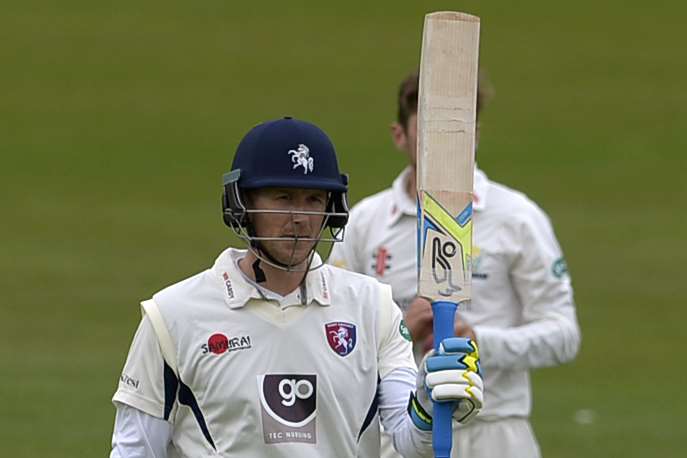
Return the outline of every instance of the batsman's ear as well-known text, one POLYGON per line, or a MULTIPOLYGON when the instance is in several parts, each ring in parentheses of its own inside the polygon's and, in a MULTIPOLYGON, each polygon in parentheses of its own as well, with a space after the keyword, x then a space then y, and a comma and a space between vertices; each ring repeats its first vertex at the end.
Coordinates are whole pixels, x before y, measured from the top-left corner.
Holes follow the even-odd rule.
POLYGON ((408 138, 405 127, 396 121, 390 125, 390 131, 392 138, 392 140, 397 149, 401 151, 407 151, 408 143, 408 138))

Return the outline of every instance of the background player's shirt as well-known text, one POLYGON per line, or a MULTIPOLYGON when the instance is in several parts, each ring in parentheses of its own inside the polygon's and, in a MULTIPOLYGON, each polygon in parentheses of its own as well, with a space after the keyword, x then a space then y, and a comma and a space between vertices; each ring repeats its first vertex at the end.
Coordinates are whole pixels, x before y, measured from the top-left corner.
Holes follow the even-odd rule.
MULTIPOLYGON (((477 419, 489 420, 511 416, 528 417, 531 409, 530 368, 556 365, 571 360, 578 350, 580 339, 571 284, 564 259, 548 218, 541 209, 523 194, 489 180, 482 171, 476 170, 474 180, 474 210, 472 303, 459 309, 458 315, 474 328, 479 345, 485 388, 485 405, 477 419)), ((365 199, 352 208, 343 243, 335 244, 329 261, 334 265, 370 275, 392 286, 395 301, 405 308, 415 296, 417 289, 416 242, 416 204, 405 192, 406 178, 411 169, 405 169, 390 188, 365 199)))
POLYGON ((178 377, 163 360, 157 338, 148 318, 143 319, 134 339, 114 400, 156 417, 166 419, 174 425, 168 456, 202 457, 207 456, 268 457, 379 456, 379 423, 375 403, 378 381, 394 370, 406 368, 415 371, 410 343, 401 324, 401 315, 387 287, 367 277, 327 266, 309 273, 303 287, 281 300, 272 300, 242 276, 235 262, 246 252, 229 249, 219 257, 213 268, 165 289, 154 296, 175 344, 178 363, 178 377))
POLYGON ((394 182, 392 187, 360 201, 351 211, 342 243, 334 244, 329 259, 330 264, 374 277, 391 286, 394 300, 404 312, 417 294, 416 228, 417 203, 405 193, 406 176, 411 170, 406 168, 394 182))

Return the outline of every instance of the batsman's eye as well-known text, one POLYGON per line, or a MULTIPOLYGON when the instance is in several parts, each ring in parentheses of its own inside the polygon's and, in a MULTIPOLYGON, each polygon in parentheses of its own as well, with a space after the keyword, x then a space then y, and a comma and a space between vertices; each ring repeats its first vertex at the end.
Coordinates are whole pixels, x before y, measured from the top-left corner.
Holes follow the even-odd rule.
POLYGON ((281 403, 285 406, 289 407, 294 405, 297 398, 300 399, 306 399, 313 395, 314 389, 312 384, 307 380, 284 379, 279 382, 279 393, 282 399, 281 403))
POLYGON ((309 199, 311 203, 320 204, 324 204, 326 201, 326 197, 322 195, 314 195, 309 197, 309 199))

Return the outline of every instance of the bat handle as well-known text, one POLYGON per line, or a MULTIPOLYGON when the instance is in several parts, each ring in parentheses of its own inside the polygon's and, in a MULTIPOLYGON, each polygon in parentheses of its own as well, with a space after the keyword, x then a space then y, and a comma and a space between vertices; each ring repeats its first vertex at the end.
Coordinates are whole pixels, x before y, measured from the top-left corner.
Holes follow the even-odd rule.
MULTIPOLYGON (((436 458, 449 458, 452 445, 452 416, 454 407, 452 403, 440 403, 434 402, 433 409, 433 415, 432 438, 434 453, 436 458)), ((457 308, 457 303, 441 301, 432 302, 433 320, 434 350, 438 351, 440 343, 446 338, 455 336, 454 327, 455 315, 457 308)))

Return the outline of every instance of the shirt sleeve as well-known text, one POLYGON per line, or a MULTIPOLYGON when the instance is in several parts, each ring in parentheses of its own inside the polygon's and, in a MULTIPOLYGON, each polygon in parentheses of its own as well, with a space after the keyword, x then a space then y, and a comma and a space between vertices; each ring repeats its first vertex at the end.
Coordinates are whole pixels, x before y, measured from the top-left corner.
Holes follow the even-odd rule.
POLYGON ((516 244, 520 248, 510 268, 510 274, 512 285, 522 305, 522 325, 510 328, 499 328, 491 326, 477 325, 474 329, 480 350, 482 363, 485 368, 514 369, 525 369, 552 366, 573 360, 579 348, 581 337, 576 315, 571 282, 561 250, 549 220, 536 205, 525 216, 514 231, 516 244))
POLYGON ((165 372, 165 365, 161 350, 154 330, 147 316, 144 316, 139 325, 130 348, 128 356, 119 380, 118 387, 113 397, 113 402, 128 405, 157 418, 165 419, 169 418, 172 405, 165 405, 165 372))
POLYGON ((392 371, 381 379, 379 387, 379 405, 380 419, 385 431, 391 435, 393 444, 396 451, 406 458, 427 457, 433 456, 431 431, 422 431, 415 426, 407 411, 410 394, 415 390, 417 370, 409 368, 400 368, 392 371))
POLYGON ((389 373, 398 368, 408 368, 417 371, 417 366, 414 359, 411 338, 409 332, 405 326, 400 309, 393 301, 390 285, 380 284, 380 300, 377 324, 378 346, 378 365, 379 375, 382 380, 389 373))
POLYGON ((172 432, 172 426, 168 422, 145 413, 133 407, 116 402, 117 409, 110 458, 166 458, 168 446, 171 440, 172 432))

